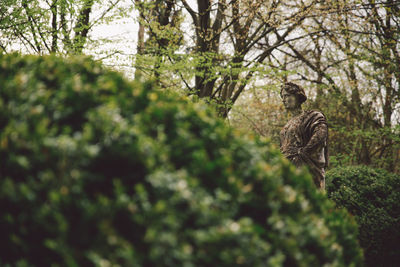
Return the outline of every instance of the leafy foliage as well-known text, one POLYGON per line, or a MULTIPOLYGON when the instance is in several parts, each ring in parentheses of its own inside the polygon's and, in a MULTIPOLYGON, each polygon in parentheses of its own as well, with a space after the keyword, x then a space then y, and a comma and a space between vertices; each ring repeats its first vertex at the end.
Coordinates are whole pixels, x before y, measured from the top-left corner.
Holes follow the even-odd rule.
POLYGON ((374 169, 363 166, 353 167, 337 168, 332 170, 327 173, 327 186, 328 196, 337 203, 337 206, 347 208, 355 217, 360 227, 359 239, 361 245, 365 251, 366 264, 369 266, 398 266, 400 262, 399 252, 397 243, 400 238, 400 178, 399 176, 380 169, 374 169))
POLYGON ((115 264, 123 266, 229 266, 241 264, 247 266, 357 266, 361 265, 362 255, 356 240, 357 229, 354 221, 344 210, 336 210, 324 194, 315 189, 308 174, 296 171, 268 142, 246 138, 229 128, 204 105, 190 103, 184 98, 160 92, 149 84, 129 83, 116 73, 104 69, 89 59, 81 58, 62 59, 52 56, 41 57, 12 55, 0 55, 0 175, 0 266, 45 266, 61 264, 67 266, 101 266, 115 264))
MULTIPOLYGON (((126 17, 133 8, 128 6, 123 6, 124 1, 118 0, 114 1, 104 0, 57 0, 39 1, 17 0, 2 0, 0 6, 0 51, 7 53, 13 51, 23 51, 23 53, 32 53, 42 55, 51 53, 65 55, 87 53, 89 49, 91 55, 99 53, 100 47, 104 47, 109 41, 117 42, 116 38, 110 37, 106 39, 91 34, 97 26, 104 26, 111 21, 115 24, 120 22, 119 18, 126 17)), ((112 52, 116 53, 116 48, 107 47, 107 51, 102 51, 102 58, 112 56, 112 52)))

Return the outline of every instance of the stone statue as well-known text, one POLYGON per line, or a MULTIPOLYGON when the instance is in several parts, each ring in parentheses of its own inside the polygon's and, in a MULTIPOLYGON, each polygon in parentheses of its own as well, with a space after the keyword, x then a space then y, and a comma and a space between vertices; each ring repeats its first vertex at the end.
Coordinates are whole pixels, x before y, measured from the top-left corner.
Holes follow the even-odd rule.
POLYGON ((284 156, 297 166, 307 165, 318 189, 325 190, 325 169, 328 163, 328 152, 327 147, 328 129, 325 116, 320 111, 303 111, 301 106, 307 99, 303 88, 293 83, 288 82, 283 85, 280 93, 286 110, 289 111, 292 117, 283 128, 280 133, 280 149, 284 156))

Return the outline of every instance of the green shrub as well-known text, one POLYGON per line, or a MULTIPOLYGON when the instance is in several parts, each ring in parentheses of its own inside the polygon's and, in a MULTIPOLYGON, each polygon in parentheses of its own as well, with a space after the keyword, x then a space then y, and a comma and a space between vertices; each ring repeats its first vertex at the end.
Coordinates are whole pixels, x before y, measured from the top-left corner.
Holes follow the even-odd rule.
POLYGON ((0 266, 230 266, 234 265, 257 266, 359 266, 363 256, 356 240, 357 229, 355 222, 343 210, 336 210, 326 196, 315 189, 309 175, 295 170, 269 143, 258 140, 253 141, 230 129, 204 105, 190 103, 184 98, 171 94, 161 93, 148 84, 129 83, 118 74, 104 69, 89 59, 4 55, 0 57, 0 236, 0 266))
POLYGON ((400 176, 388 172, 380 169, 374 169, 364 166, 359 166, 355 167, 350 167, 338 168, 331 170, 327 173, 327 188, 328 196, 337 203, 338 207, 346 207, 350 213, 354 215, 359 225, 359 236, 360 244, 363 248, 365 252, 365 261, 368 266, 400 266, 400 252, 398 243, 400 239, 400 176))

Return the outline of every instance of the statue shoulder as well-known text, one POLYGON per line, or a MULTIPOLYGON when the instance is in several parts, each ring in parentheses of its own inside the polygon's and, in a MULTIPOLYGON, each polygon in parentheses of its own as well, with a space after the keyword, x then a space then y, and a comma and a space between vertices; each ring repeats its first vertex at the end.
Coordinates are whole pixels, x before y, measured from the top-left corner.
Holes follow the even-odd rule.
POLYGON ((327 121, 325 116, 321 111, 313 110, 308 110, 304 112, 303 122, 307 124, 318 124, 320 123, 327 124, 327 121))
POLYGON ((305 116, 308 117, 317 118, 315 119, 321 118, 326 119, 326 117, 321 111, 315 110, 308 110, 304 112, 305 116))

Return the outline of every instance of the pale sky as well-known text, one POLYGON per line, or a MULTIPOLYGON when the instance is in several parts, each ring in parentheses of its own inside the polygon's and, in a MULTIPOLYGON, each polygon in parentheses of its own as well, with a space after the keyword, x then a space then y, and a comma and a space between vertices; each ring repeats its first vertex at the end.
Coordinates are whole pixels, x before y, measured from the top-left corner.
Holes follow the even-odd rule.
MULTIPOLYGON (((127 77, 132 78, 134 72, 133 63, 133 56, 136 52, 137 45, 138 23, 137 21, 138 17, 138 13, 136 10, 132 10, 126 17, 113 20, 112 24, 101 24, 94 27, 90 33, 91 38, 95 40, 107 40, 107 42, 101 42, 101 45, 91 46, 87 48, 86 53, 92 55, 97 59, 102 59, 103 63, 109 66, 112 66, 116 69, 123 72, 127 77), (103 57, 115 50, 117 50, 121 52, 106 58, 103 57)), ((133 0, 121 0, 116 7, 125 10, 129 10, 133 4, 133 0)), ((91 20, 94 20, 100 16, 102 11, 107 8, 100 5, 96 5, 91 20)), ((195 10, 197 10, 197 5, 195 0, 188 0, 189 5, 195 10)), ((186 14, 186 22, 183 24, 189 25, 191 18, 186 14)), ((119 12, 116 8, 114 12, 119 12)))
MULTIPOLYGON (((137 19, 138 15, 136 10, 132 10, 127 17, 114 19, 111 24, 102 24, 94 26, 90 33, 90 37, 95 40, 104 40, 107 42, 100 41, 100 45, 89 46, 85 53, 92 55, 97 59, 102 59, 103 63, 113 67, 125 73, 127 77, 132 77, 134 71, 132 67, 133 66, 132 55, 136 53, 138 24, 137 19), (113 54, 109 57, 106 56, 116 50, 122 53, 113 54)), ((132 0, 121 0, 117 7, 127 10, 132 6, 132 0)), ((94 10, 94 13, 91 19, 99 18, 104 7, 97 5, 94 10)), ((114 12, 118 12, 116 9, 114 12)))

